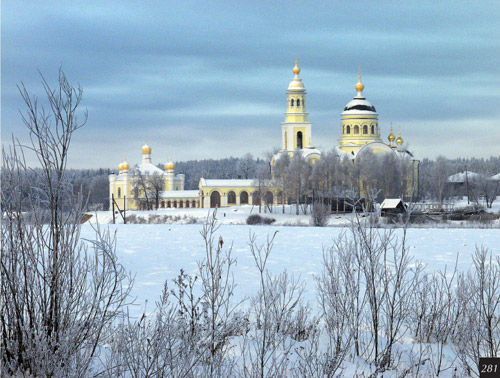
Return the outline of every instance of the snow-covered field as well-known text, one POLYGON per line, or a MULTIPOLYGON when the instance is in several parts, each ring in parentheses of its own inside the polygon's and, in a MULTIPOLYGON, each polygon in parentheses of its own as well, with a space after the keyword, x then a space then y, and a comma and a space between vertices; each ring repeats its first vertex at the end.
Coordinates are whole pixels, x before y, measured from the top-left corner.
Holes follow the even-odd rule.
MULTIPOLYGON (((132 294, 137 297, 135 308, 131 312, 136 315, 143 312, 147 301, 146 311, 152 310, 166 280, 170 281, 178 275, 181 268, 191 275, 197 273, 197 262, 204 258, 204 242, 200 234, 201 224, 118 224, 104 226, 117 234, 117 250, 119 261, 136 277, 132 294)), ((285 269, 290 273, 301 277, 306 285, 305 298, 313 304, 316 291, 313 276, 321 273, 323 249, 331 246, 334 238, 345 230, 341 227, 324 227, 251 226, 226 224, 229 218, 224 216, 224 210, 219 210, 218 218, 223 222, 218 232, 228 247, 232 244, 233 255, 238 261, 233 273, 237 284, 236 295, 241 298, 255 293, 258 289, 257 272, 248 244, 250 233, 256 233, 258 242, 263 243, 276 232, 277 233, 268 267, 271 273, 277 274, 285 269)), ((414 261, 422 261, 430 271, 453 267, 458 256, 458 270, 467 270, 471 263, 471 256, 477 245, 482 245, 492 250, 495 255, 500 255, 500 229, 443 229, 426 228, 422 229, 409 229, 407 237, 414 261)), ((86 223, 82 228, 82 237, 91 239, 93 232, 92 225, 86 223)), ((401 235, 402 230, 396 230, 396 235, 401 235)))

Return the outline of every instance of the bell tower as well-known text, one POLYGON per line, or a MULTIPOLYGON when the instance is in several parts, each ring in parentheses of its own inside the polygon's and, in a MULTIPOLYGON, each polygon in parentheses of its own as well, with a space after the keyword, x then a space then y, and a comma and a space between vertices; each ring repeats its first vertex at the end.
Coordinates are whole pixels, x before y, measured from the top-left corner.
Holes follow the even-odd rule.
POLYGON ((282 150, 287 151, 293 151, 297 149, 311 148, 311 128, 312 124, 308 121, 308 114, 306 111, 306 91, 301 78, 299 78, 300 69, 296 60, 293 70, 294 75, 288 87, 287 94, 287 110, 285 114, 285 122, 282 123, 282 150))

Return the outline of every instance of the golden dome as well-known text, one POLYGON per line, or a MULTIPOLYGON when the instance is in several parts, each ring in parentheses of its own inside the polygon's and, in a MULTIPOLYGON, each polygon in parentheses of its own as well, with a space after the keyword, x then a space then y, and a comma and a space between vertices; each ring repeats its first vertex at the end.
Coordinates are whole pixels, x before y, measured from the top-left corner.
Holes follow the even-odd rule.
POLYGON ((142 154, 151 154, 152 150, 151 147, 148 146, 147 143, 142 147, 142 154))
POLYGON ((128 170, 130 169, 130 165, 126 162, 128 161, 124 161, 122 164, 122 170, 128 170))
POLYGON ((300 68, 298 67, 298 63, 297 58, 295 64, 295 65, 292 71, 293 71, 294 74, 297 75, 300 73, 300 68))
POLYGON ((400 146, 403 144, 403 140, 401 136, 401 132, 398 133, 398 138, 396 140, 397 145, 400 146))
POLYGON ((175 170, 175 164, 171 161, 169 162, 168 162, 164 165, 164 169, 167 170, 175 170))
POLYGON ((362 82, 361 81, 361 75, 358 75, 358 81, 356 85, 355 86, 356 91, 360 93, 364 90, 364 86, 362 82))
POLYGON ((392 144, 396 138, 394 134, 393 133, 393 129, 391 125, 390 133, 388 137, 388 139, 391 145, 392 145, 392 144))
POLYGON ((118 170, 121 172, 123 169, 123 162, 121 162, 118 166, 118 170))

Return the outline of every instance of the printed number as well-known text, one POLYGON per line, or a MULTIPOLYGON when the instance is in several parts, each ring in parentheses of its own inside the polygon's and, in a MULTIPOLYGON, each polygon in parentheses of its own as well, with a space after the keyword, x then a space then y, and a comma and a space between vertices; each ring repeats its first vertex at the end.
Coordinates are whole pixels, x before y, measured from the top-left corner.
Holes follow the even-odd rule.
POLYGON ((481 372, 482 373, 492 373, 497 372, 497 368, 499 366, 495 364, 495 365, 490 364, 488 365, 484 364, 482 369, 481 372))

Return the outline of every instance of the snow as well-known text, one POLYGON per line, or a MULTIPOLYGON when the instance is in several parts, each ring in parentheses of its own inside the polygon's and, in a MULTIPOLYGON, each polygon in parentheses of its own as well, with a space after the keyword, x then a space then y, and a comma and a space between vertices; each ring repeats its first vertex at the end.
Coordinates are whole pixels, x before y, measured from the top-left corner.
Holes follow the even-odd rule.
POLYGON ((500 173, 498 174, 497 174, 493 176, 490 178, 491 180, 500 181, 500 173))
POLYGON ((227 187, 231 186, 238 187, 251 187, 258 186, 258 181, 253 179, 207 179, 201 178, 199 183, 203 186, 208 187, 227 187))
POLYGON ((394 209, 398 206, 401 201, 401 199, 385 199, 380 206, 381 209, 394 209))
POLYGON ((198 198, 199 196, 199 191, 197 190, 181 190, 179 191, 162 191, 161 193, 161 197, 164 198, 198 198))
MULTIPOLYGON (((137 316, 145 310, 151 310, 161 291, 165 280, 170 282, 178 275, 181 268, 190 274, 197 274, 197 261, 203 260, 205 252, 203 240, 200 235, 201 225, 157 224, 118 224, 108 226, 111 232, 116 231, 118 260, 136 277, 131 295, 137 298, 135 307, 131 307, 131 313, 137 316)), ((238 260, 233 272, 237 284, 236 297, 243 298, 258 292, 258 272, 255 267, 248 243, 250 233, 255 233, 259 244, 263 243, 277 231, 274 247, 268 262, 269 271, 273 274, 278 274, 285 269, 290 273, 299 276, 306 284, 305 296, 308 303, 316 303, 315 298, 316 293, 314 277, 322 272, 322 252, 332 245, 332 240, 345 230, 341 228, 295 227, 273 226, 247 226, 223 224, 217 232, 223 238, 225 246, 232 246, 233 256, 238 260)), ((471 256, 477 245, 482 245, 492 250, 495 255, 500 256, 500 229, 408 229, 407 242, 414 260, 424 263, 431 272, 454 266, 458 255, 458 270, 465 271, 470 267, 472 260, 471 256)), ((82 227, 82 238, 93 239, 93 226, 85 223, 82 227)), ((219 209, 218 218, 224 222, 223 211, 219 209)), ((402 230, 396 230, 396 235, 401 236, 402 230)))
POLYGON ((154 165, 150 163, 143 163, 145 162, 138 164, 136 168, 138 170, 143 174, 155 174, 153 173, 162 174, 162 176, 165 172, 159 168, 154 165))
POLYGON ((462 172, 452 175, 448 177, 447 181, 453 183, 462 183, 466 182, 467 178, 469 180, 473 180, 479 178, 480 176, 478 173, 469 171, 470 172, 462 172))

